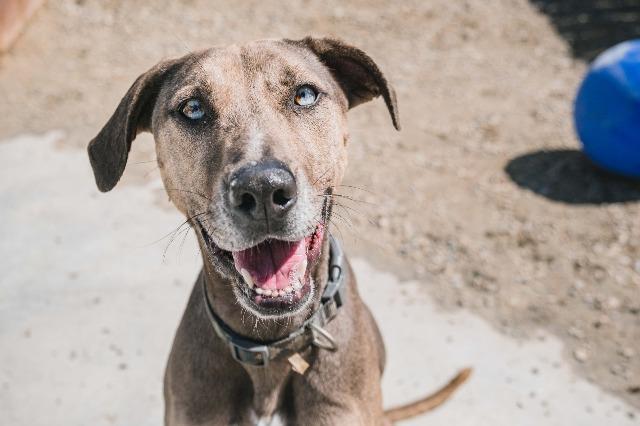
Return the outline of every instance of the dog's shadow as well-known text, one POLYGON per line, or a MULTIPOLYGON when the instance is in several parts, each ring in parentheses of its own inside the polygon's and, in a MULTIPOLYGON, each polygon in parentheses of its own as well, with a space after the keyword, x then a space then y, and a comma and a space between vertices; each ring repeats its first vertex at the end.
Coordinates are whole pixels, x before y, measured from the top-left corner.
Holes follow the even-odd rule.
POLYGON ((591 204, 622 203, 640 200, 640 182, 613 175, 604 171, 593 164, 582 152, 575 150, 554 150, 550 151, 538 151, 519 156, 511 160, 505 167, 505 171, 514 182, 521 187, 528 189, 551 200, 574 204, 591 204))

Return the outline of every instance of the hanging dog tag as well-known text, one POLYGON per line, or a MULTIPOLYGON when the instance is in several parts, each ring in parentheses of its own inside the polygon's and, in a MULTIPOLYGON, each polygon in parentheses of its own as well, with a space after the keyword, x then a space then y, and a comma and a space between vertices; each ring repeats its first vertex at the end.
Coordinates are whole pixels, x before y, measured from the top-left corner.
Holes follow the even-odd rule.
POLYGON ((293 371, 303 376, 309 366, 309 365, 306 361, 298 352, 288 358, 288 362, 291 364, 293 371))

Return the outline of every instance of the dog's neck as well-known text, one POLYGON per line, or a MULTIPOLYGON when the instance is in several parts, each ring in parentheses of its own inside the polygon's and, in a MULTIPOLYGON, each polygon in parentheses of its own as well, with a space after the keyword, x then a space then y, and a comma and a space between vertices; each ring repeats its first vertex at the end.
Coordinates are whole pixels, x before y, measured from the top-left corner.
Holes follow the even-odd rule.
POLYGON ((328 278, 329 249, 328 238, 323 241, 322 251, 316 263, 312 267, 311 274, 314 284, 314 292, 311 302, 301 311, 291 316, 270 318, 260 318, 240 304, 235 295, 233 289, 234 283, 229 279, 221 275, 207 258, 207 254, 203 252, 203 274, 212 309, 220 319, 236 333, 253 340, 262 341, 273 341, 287 336, 301 327, 306 320, 317 310, 320 304, 320 297, 326 285, 328 278))

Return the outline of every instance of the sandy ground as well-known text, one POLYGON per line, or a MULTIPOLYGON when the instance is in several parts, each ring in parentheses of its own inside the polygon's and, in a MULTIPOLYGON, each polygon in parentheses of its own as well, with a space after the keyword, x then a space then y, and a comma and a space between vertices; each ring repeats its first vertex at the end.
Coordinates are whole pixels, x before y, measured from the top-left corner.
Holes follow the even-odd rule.
MULTIPOLYGON (((55 150, 59 132, 39 137, 20 137, 0 144, 0 201, 4 207, 2 258, 6 264, 0 283, 0 404, 4 424, 18 426, 79 425, 159 425, 162 420, 162 374, 173 334, 201 262, 193 234, 166 250, 167 240, 156 240, 182 220, 177 213, 155 209, 154 191, 161 185, 158 179, 104 196, 95 189, 83 152, 55 150), (48 218, 24 227, 24 218, 43 215, 48 218), (21 171, 26 177, 15 183, 11 177, 21 171), (69 210, 68 206, 82 204, 82 208, 69 210), (27 189, 37 187, 37 193, 27 189)), ((530 342, 503 336, 476 315, 461 311, 449 313, 440 310, 417 281, 403 282, 374 268, 362 258, 352 260, 363 296, 376 316, 388 348, 388 364, 383 383, 385 405, 391 406, 417 398, 445 383, 458 368, 471 364, 476 370, 470 381, 441 410, 402 424, 527 426, 576 424, 588 426, 636 424, 640 411, 576 376, 563 355, 563 343, 539 329, 530 342)))
MULTIPOLYGON (((586 65, 570 58, 566 45, 526 0, 300 2, 285 8, 277 1, 82 1, 53 0, 40 10, 14 48, 0 60, 0 140, 58 129, 65 135, 55 144, 70 155, 80 152, 106 120, 134 78, 161 58, 182 54, 189 49, 261 38, 300 37, 310 33, 338 35, 369 52, 393 81, 398 93, 403 132, 394 132, 381 102, 357 108, 351 113, 352 137, 348 183, 359 188, 347 192, 355 200, 338 211, 337 225, 353 256, 358 256, 406 280, 410 279, 443 310, 464 310, 481 316, 503 335, 535 340, 539 330, 561 340, 563 355, 580 376, 638 408, 640 402, 640 186, 597 172, 578 152, 571 124, 571 101, 586 65)), ((146 187, 154 178, 153 143, 148 136, 137 139, 120 192, 146 187)), ((43 203, 37 216, 23 216, 10 227, 2 224, 3 248, 33 225, 33 217, 49 226, 38 241, 70 232, 62 223, 67 217, 49 217, 43 203)), ((43 197, 27 175, 20 168, 8 179, 23 188, 25 199, 43 197)), ((144 213, 161 215, 172 211, 159 187, 151 192, 156 209, 144 213)), ((105 300, 132 284, 126 283, 105 294, 95 290, 105 314, 111 311, 105 300)), ((19 279, 20 270, 32 267, 23 253, 17 265, 2 265, 19 279)), ((87 198, 67 205, 68 210, 89 216, 87 198)), ((25 297, 40 294, 37 283, 27 282, 18 288, 25 297)), ((103 274, 117 274, 136 265, 121 261, 103 274)), ((135 247, 142 229, 134 228, 123 242, 135 247)), ((11 317, 18 317, 25 300, 13 298, 11 317)), ((130 213, 119 211, 104 219, 124 223, 130 213)), ((93 239, 97 232, 87 226, 77 240, 93 239)), ((80 266, 98 252, 76 253, 80 266)), ((114 244, 112 234, 91 244, 114 244)), ((60 323, 60 333, 69 334, 66 323, 60 323)), ((31 250, 7 247, 17 254, 31 250)), ((2 216, 10 214, 2 204, 2 216)))

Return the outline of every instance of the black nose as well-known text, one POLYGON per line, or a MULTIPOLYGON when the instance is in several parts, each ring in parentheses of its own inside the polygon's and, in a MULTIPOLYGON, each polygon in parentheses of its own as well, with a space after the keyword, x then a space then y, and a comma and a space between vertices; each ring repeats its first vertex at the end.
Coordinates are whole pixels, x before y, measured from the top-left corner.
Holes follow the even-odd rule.
POLYGON ((270 160, 244 166, 233 174, 229 181, 229 199, 231 207, 236 213, 255 219, 271 218, 276 219, 282 218, 285 214, 296 203, 297 195, 297 186, 293 174, 282 162, 270 160))

